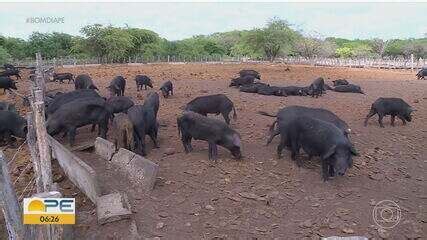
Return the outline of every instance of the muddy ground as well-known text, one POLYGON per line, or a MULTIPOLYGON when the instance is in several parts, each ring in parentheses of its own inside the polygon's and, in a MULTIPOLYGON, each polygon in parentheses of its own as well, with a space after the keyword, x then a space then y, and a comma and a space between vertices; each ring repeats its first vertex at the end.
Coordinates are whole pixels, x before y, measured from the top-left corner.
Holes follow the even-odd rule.
MULTIPOLYGON (((146 74, 154 80, 154 90, 157 91, 163 81, 170 80, 174 83, 175 95, 168 99, 162 98, 158 119, 163 126, 159 130, 160 149, 153 149, 151 141, 147 138, 149 152, 147 158, 159 164, 160 170, 155 187, 150 196, 138 193, 132 188, 123 189, 124 185, 112 176, 109 180, 113 189, 124 190, 128 193, 140 233, 144 238, 179 239, 287 239, 318 238, 322 236, 342 236, 361 235, 371 237, 387 237, 392 239, 423 238, 427 237, 427 186, 426 182, 427 148, 427 81, 419 80, 409 71, 313 67, 309 66, 290 66, 290 71, 284 71, 285 64, 185 64, 180 65, 106 66, 59 69, 58 72, 68 71, 77 74, 86 73, 92 76, 102 95, 107 96, 106 86, 115 75, 122 75, 127 78, 126 95, 132 97, 136 103, 142 103, 147 91, 137 92, 133 79, 136 74, 146 74), (265 146, 267 130, 274 119, 256 113, 260 110, 275 113, 278 109, 290 105, 297 105, 326 108, 334 112, 349 124, 353 132, 351 138, 361 156, 354 158, 354 165, 344 177, 337 177, 327 182, 321 180, 320 162, 317 158, 309 162, 305 156, 304 166, 299 168, 291 161, 289 152, 285 150, 282 159, 276 158, 277 137, 270 145, 265 146), (193 141, 194 152, 185 155, 176 127, 176 117, 182 112, 179 108, 197 96, 224 93, 235 103, 238 118, 230 123, 242 136, 244 160, 238 162, 224 149, 219 149, 219 160, 215 165, 208 160, 207 142, 193 141), (315 77, 323 76, 328 83, 338 78, 345 78, 362 87, 366 94, 328 92, 320 98, 292 96, 288 97, 278 97, 239 92, 238 89, 228 87, 229 81, 240 69, 255 69, 261 73, 263 82, 279 86, 294 85, 307 86, 315 77), (390 126, 389 117, 385 118, 385 128, 380 128, 376 116, 371 119, 367 127, 363 127, 363 121, 372 103, 379 97, 401 97, 416 109, 412 122, 404 126, 399 120, 394 128, 390 126), (402 216, 395 227, 384 230, 375 223, 373 216, 376 204, 383 200, 390 200, 396 203, 402 216), (166 148, 172 148, 173 155, 164 154, 166 148)), ((96 225, 95 208, 60 172, 56 165, 54 179, 60 182, 61 190, 65 195, 77 197, 79 219, 75 228, 76 239, 127 239, 120 235, 120 229, 102 232, 96 225)), ((12 168, 22 167, 29 158, 25 148, 20 153, 12 168)), ((48 83, 48 89, 73 90, 73 84, 48 83)), ((88 164, 99 167, 91 153, 78 153, 88 164)), ((90 133, 87 127, 78 131, 80 138, 96 138, 95 133, 90 133)), ((21 82, 17 85, 21 92, 26 92, 30 84, 21 82)), ((31 179, 31 172, 28 177, 18 183, 18 190, 31 179)), ((10 159, 16 149, 8 149, 6 154, 10 159)), ((0 97, 12 101, 9 95, 0 97)), ((26 111, 17 103, 21 112, 26 111)), ((385 210, 384 217, 391 212, 385 210)))

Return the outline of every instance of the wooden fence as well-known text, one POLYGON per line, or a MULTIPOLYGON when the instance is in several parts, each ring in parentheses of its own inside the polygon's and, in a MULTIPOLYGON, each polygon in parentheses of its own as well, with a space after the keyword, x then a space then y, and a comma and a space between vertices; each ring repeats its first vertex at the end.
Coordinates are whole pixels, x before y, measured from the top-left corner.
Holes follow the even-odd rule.
MULTIPOLYGON (((263 58, 253 59, 243 56, 235 56, 235 57, 216 55, 208 56, 195 56, 191 57, 181 56, 161 56, 145 58, 141 56, 137 56, 129 58, 114 59, 102 58, 81 59, 71 58, 49 59, 44 61, 46 65, 59 67, 88 66, 95 66, 103 64, 127 64, 134 65, 139 64, 162 63, 176 64, 195 63, 217 64, 238 63, 270 63, 267 59, 263 58)), ((420 69, 427 66, 427 60, 422 58, 418 59, 410 58, 379 59, 367 58, 350 59, 342 58, 329 58, 315 57, 311 58, 286 56, 276 58, 274 62, 298 65, 306 65, 330 67, 370 68, 393 69, 411 69, 413 70, 420 69)), ((32 66, 33 61, 17 61, 14 63, 18 66, 32 66)))
POLYGON ((32 163, 27 165, 14 182, 15 184, 21 176, 32 164, 34 173, 34 177, 29 182, 18 198, 11 180, 10 173, 7 162, 0 151, 0 164, 1 168, 0 179, 0 198, 3 211, 8 232, 9 239, 31 239, 40 239, 53 240, 62 239, 62 225, 23 225, 22 218, 22 210, 20 204, 21 200, 25 197, 26 189, 35 183, 37 194, 40 197, 60 197, 61 195, 53 185, 52 179, 51 160, 50 148, 48 142, 45 124, 44 94, 46 89, 44 75, 43 77, 44 68, 40 54, 36 54, 36 78, 31 88, 29 99, 31 108, 31 112, 27 116, 27 126, 28 132, 26 141, 30 151, 32 163))

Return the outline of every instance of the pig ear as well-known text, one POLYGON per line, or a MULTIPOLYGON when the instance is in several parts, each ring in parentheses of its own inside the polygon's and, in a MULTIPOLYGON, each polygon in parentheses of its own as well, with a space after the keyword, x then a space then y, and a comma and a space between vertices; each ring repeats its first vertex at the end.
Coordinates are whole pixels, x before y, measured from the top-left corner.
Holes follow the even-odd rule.
POLYGON ((322 160, 326 159, 330 157, 335 153, 336 145, 332 145, 334 146, 331 146, 327 152, 323 155, 322 156, 322 160))
POLYGON ((232 141, 234 145, 241 147, 241 143, 240 136, 237 134, 233 134, 233 138, 232 141))

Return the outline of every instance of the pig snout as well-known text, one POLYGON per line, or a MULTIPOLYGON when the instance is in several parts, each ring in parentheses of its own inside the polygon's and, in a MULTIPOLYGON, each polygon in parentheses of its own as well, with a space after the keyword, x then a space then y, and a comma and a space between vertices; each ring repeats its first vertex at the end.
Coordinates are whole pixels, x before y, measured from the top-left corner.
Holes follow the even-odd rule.
POLYGON ((231 152, 234 158, 235 157, 237 159, 242 159, 242 154, 240 150, 240 148, 238 149, 233 149, 231 152))

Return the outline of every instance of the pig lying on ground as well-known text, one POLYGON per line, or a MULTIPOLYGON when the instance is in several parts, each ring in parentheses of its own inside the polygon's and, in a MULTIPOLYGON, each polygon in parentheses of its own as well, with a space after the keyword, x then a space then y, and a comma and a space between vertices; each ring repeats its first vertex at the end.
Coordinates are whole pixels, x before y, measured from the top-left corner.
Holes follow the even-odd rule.
POLYGON ((364 94, 364 93, 361 88, 362 87, 352 84, 348 84, 346 85, 341 85, 334 87, 334 89, 333 90, 337 92, 344 92, 359 93, 364 94))
POLYGON ((182 116, 177 118, 177 125, 186 154, 193 150, 191 145, 191 141, 194 137, 195 140, 203 140, 208 142, 209 146, 209 159, 212 159, 216 161, 218 153, 217 144, 229 150, 234 157, 238 159, 242 158, 241 149, 241 144, 240 135, 226 124, 216 119, 209 118, 194 112, 185 111, 182 116))
POLYGON ((350 84, 349 83, 347 80, 343 79, 338 79, 333 81, 331 82, 333 82, 333 86, 346 85, 350 84))
POLYGON ((253 84, 249 84, 240 86, 239 91, 243 92, 252 93, 257 93, 260 88, 263 87, 270 86, 264 83, 251 83, 253 84))
POLYGON ((288 96, 303 96, 305 94, 304 89, 303 87, 291 86, 287 86, 285 87, 281 87, 281 91, 285 93, 288 96))
POLYGON ((214 114, 221 114, 228 125, 230 122, 229 114, 233 109, 233 119, 236 119, 237 117, 233 102, 229 98, 223 94, 215 94, 217 95, 212 95, 197 97, 188 103, 185 108, 186 111, 192 111, 200 114, 205 116, 209 113, 214 114))
POLYGON ((273 86, 263 86, 258 89, 258 94, 265 95, 285 96, 287 96, 286 93, 286 91, 282 91, 282 89, 281 87, 273 86))
POLYGON ((338 175, 343 176, 348 168, 352 167, 352 146, 349 140, 342 133, 342 131, 332 124, 318 119, 305 116, 294 118, 289 124, 289 128, 281 130, 281 141, 277 150, 279 157, 288 140, 291 147, 291 157, 293 160, 297 160, 297 165, 302 167, 302 162, 301 158, 296 158, 301 147, 308 154, 310 159, 313 156, 320 156, 322 163, 322 173, 324 181, 327 181, 329 177, 338 175))
POLYGON ((323 91, 324 89, 324 91, 329 90, 333 90, 333 88, 327 84, 325 82, 324 87, 323 91))
POLYGON ((373 115, 378 114, 378 120, 380 127, 384 127, 382 120, 385 115, 391 115, 391 125, 394 126, 395 116, 402 120, 403 125, 405 125, 406 121, 411 122, 412 119, 411 114, 415 110, 408 104, 403 100, 399 98, 378 98, 372 105, 370 111, 366 117, 364 122, 364 126, 367 126, 368 121, 373 115))
POLYGON ((258 72, 254 70, 243 70, 239 71, 240 78, 241 77, 245 76, 250 75, 257 79, 261 80, 261 76, 260 76, 259 72, 258 72))
POLYGON ((231 87, 236 86, 236 87, 240 86, 254 83, 254 82, 256 78, 252 75, 247 75, 232 79, 230 84, 229 86, 231 87))
POLYGON ((129 149, 127 150, 133 151, 134 149, 134 132, 133 125, 129 118, 127 114, 123 113, 118 113, 120 114, 115 115, 112 125, 112 133, 113 143, 115 144, 117 149, 122 148, 129 149))

